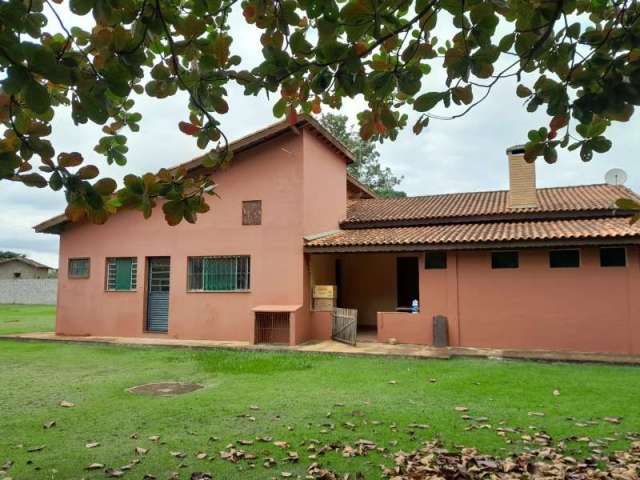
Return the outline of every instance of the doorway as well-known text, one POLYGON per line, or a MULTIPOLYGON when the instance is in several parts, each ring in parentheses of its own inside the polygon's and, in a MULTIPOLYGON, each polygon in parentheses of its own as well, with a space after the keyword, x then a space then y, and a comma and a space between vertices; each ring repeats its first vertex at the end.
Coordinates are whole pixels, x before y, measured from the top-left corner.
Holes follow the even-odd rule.
POLYGON ((160 333, 167 333, 168 329, 169 298, 170 284, 170 257, 148 257, 148 269, 146 322, 145 329, 147 332, 160 333))
POLYGON ((397 257, 397 311, 410 311, 411 309, 413 300, 419 300, 419 261, 417 257, 397 257))

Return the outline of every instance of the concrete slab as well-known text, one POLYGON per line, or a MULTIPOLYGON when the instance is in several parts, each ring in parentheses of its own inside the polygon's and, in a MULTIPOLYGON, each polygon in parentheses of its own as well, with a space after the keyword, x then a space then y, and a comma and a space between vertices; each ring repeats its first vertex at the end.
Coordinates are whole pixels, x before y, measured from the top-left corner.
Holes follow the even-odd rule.
POLYGON ((550 361, 589 362, 640 365, 640 356, 599 353, 573 352, 557 352, 538 350, 492 349, 484 348, 454 347, 438 348, 422 345, 400 344, 390 344, 374 342, 363 342, 353 346, 330 340, 308 342, 297 346, 277 345, 254 345, 249 342, 175 339, 160 335, 148 335, 141 337, 72 336, 61 336, 51 332, 45 333, 31 333, 0 336, 0 339, 10 340, 105 344, 137 346, 158 346, 192 348, 211 348, 256 351, 279 351, 288 352, 292 351, 346 355, 409 357, 431 359, 448 359, 454 357, 479 357, 497 359, 520 359, 550 361))

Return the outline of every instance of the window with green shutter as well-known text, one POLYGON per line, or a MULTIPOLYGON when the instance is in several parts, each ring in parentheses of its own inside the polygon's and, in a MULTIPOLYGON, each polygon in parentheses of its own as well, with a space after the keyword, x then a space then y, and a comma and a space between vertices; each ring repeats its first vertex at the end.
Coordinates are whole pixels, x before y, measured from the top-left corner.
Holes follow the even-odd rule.
POLYGON ((215 257, 188 257, 188 290, 193 291, 240 291, 249 290, 250 286, 250 256, 219 256, 215 257))
POLYGON ((134 257, 120 257, 116 258, 107 258, 106 281, 107 290, 112 291, 126 291, 135 290, 137 285, 137 259, 134 257))
POLYGON ((68 265, 68 278, 89 278, 90 264, 89 258, 70 258, 68 265))

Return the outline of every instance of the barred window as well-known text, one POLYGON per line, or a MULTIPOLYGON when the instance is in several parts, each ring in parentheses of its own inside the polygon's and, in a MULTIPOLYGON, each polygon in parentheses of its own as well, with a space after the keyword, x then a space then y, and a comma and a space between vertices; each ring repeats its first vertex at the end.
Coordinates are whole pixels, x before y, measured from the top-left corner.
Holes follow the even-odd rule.
POLYGON ((107 258, 106 286, 108 291, 126 291, 135 290, 137 286, 137 259, 134 257, 119 257, 117 258, 107 258))
POLYGON ((217 256, 213 257, 188 257, 188 290, 193 291, 234 291, 249 290, 250 286, 250 256, 217 256))
POLYGON ((90 262, 89 258, 70 258, 68 265, 68 274, 69 278, 88 278, 90 269, 90 262))

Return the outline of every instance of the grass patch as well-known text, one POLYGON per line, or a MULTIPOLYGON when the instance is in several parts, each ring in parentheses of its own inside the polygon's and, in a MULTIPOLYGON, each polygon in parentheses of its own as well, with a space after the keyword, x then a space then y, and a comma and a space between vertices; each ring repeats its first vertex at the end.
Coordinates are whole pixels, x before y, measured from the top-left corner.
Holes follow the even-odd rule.
MULTIPOLYGON (((280 476, 281 470, 303 476, 310 461, 306 449, 309 441, 353 443, 364 438, 395 451, 415 449, 425 440, 440 438, 448 447, 473 446, 485 452, 500 455, 530 447, 521 437, 541 429, 558 441, 568 438, 569 451, 580 457, 588 447, 574 437, 615 438, 607 443, 610 449, 626 447, 625 432, 640 430, 640 403, 638 399, 640 367, 459 359, 449 361, 388 358, 345 357, 300 353, 250 352, 1 341, 0 346, 0 432, 0 464, 9 458, 15 462, 7 476, 32 479, 104 478, 104 472, 83 470, 94 461, 116 469, 134 459, 136 446, 150 449, 124 478, 141 478, 146 472, 165 479, 178 470, 185 479, 194 471, 210 471, 218 478, 262 479, 280 476), (188 394, 171 397, 152 397, 128 393, 126 389, 137 384, 177 381, 204 384, 204 388, 188 394), (256 467, 251 469, 245 460, 235 465, 218 457, 227 444, 245 439, 255 444, 237 447, 257 455, 256 467), (488 428, 468 430, 472 423, 453 407, 466 406, 471 417, 487 417, 488 428), (255 439, 264 436, 290 443, 287 451, 255 439), (292 464, 282 462, 290 449, 299 453, 301 462, 292 464), (501 437, 495 432, 498 427, 518 428, 521 432, 501 437), (271 456, 279 463, 271 469, 263 468, 263 458, 271 456), (605 416, 624 417, 618 426, 601 420, 605 416), (213 460, 197 460, 196 452, 207 452, 213 460), (62 399, 75 403, 73 409, 58 406, 62 399), (57 426, 44 430, 43 423, 55 421, 57 426), (177 458, 169 452, 185 452, 186 458, 177 458), (527 412, 544 412, 544 417, 529 416, 527 412), (99 447, 88 449, 86 443, 99 442, 99 447), (30 448, 44 445, 42 451, 28 452, 30 448), (159 443, 148 439, 159 434, 159 443)), ((391 459, 374 452, 365 457, 346 458, 333 451, 317 459, 325 467, 344 473, 362 472, 366 478, 380 478, 380 463, 391 465, 391 459)))
POLYGON ((291 371, 298 371, 311 369, 315 365, 332 357, 313 356, 291 353, 273 353, 265 356, 262 352, 242 352, 242 355, 229 355, 229 351, 220 351, 199 351, 193 354, 193 359, 206 373, 223 373, 227 375, 240 374, 267 375, 291 371))
POLYGON ((35 332, 49 332, 55 330, 55 313, 56 309, 55 305, 0 305, 0 335, 28 333, 35 332))

